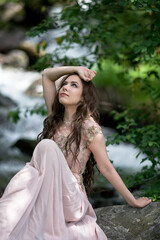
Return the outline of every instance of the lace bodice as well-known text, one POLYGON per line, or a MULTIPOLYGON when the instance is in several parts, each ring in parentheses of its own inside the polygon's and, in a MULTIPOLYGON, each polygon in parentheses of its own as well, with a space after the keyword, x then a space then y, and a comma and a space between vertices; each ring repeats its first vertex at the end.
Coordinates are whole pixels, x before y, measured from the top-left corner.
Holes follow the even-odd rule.
MULTIPOLYGON (((84 122, 82 126, 81 140, 79 148, 80 150, 78 154, 77 161, 75 162, 72 161, 73 157, 72 153, 68 151, 68 154, 66 154, 65 145, 67 138, 71 131, 71 123, 69 122, 64 122, 62 126, 57 130, 53 138, 63 153, 72 172, 75 176, 76 177, 78 182, 81 186, 84 191, 83 180, 82 174, 84 173, 87 161, 88 161, 91 151, 90 152, 89 146, 97 134, 102 134, 102 130, 100 126, 96 123, 92 117, 88 117, 84 122)), ((73 152, 75 148, 75 143, 73 143, 71 147, 73 152)))

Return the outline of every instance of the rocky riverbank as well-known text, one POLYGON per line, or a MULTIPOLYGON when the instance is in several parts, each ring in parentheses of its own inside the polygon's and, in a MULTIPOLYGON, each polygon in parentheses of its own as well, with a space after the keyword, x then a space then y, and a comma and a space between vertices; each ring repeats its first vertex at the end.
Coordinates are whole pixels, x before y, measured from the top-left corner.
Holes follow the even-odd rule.
POLYGON ((135 208, 133 208, 127 205, 113 206, 99 208, 95 210, 97 215, 97 221, 100 226, 103 230, 108 238, 108 240, 159 240, 160 238, 160 203, 156 202, 155 202, 141 209, 135 208))

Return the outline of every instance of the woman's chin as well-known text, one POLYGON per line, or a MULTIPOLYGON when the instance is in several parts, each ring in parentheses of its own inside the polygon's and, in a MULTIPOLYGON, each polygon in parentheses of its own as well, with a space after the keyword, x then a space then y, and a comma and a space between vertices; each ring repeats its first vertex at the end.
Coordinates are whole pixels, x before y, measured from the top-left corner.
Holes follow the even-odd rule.
POLYGON ((60 99, 59 102, 59 103, 63 105, 63 106, 68 105, 68 102, 64 100, 60 99))

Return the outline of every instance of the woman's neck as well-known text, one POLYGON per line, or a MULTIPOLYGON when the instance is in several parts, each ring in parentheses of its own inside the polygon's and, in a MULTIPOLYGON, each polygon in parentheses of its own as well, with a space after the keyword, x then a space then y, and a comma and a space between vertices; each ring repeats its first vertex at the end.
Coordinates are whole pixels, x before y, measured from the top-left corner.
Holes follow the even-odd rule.
MULTIPOLYGON (((74 117, 74 115, 76 112, 76 108, 74 107, 70 108, 72 107, 68 108, 65 108, 63 120, 65 122, 72 122, 74 117)), ((89 118, 91 115, 91 113, 88 113, 86 118, 89 118)))
POLYGON ((74 115, 76 111, 76 110, 72 108, 73 109, 70 108, 66 108, 68 109, 65 109, 63 121, 67 122, 71 122, 73 119, 74 115))

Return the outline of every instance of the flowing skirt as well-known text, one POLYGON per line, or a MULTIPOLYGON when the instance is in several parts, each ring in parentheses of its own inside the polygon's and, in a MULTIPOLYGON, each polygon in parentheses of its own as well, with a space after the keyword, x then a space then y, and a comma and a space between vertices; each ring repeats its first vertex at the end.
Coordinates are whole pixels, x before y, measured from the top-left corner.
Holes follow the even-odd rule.
POLYGON ((94 211, 86 196, 81 189, 75 177, 72 173, 63 154, 57 145, 53 140, 45 139, 39 142, 34 150, 31 161, 26 164, 10 181, 5 190, 3 195, 0 200, 0 239, 3 240, 107 240, 107 238, 102 230, 96 222, 97 219, 94 211))

